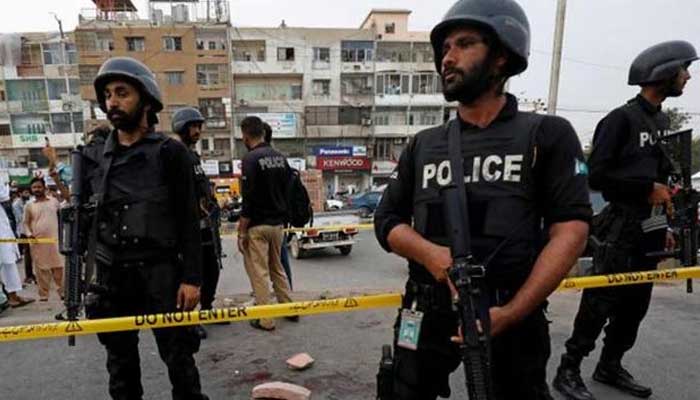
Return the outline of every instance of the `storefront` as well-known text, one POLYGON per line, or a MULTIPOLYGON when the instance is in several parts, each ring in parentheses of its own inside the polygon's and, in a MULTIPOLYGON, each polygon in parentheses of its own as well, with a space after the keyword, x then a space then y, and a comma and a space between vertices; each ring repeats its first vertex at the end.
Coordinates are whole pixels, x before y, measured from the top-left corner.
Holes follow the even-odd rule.
POLYGON ((368 190, 370 186, 370 177, 371 161, 365 156, 315 156, 315 167, 323 172, 324 183, 326 187, 326 193, 335 194, 346 194, 355 193, 368 190))
POLYGON ((377 189, 387 184, 388 184, 391 175, 394 171, 398 163, 394 161, 373 161, 371 171, 371 186, 373 189, 377 189))

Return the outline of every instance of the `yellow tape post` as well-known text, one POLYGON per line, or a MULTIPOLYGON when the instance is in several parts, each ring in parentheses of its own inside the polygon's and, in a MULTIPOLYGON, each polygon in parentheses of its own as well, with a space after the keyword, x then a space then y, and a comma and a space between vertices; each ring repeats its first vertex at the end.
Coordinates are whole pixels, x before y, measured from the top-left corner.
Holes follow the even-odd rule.
MULTIPOLYGON (((248 307, 242 306, 210 310, 134 316, 104 319, 58 322, 19 326, 0 327, 0 342, 61 337, 94 334, 98 333, 206 324, 228 321, 233 322, 254 319, 279 317, 297 315, 309 315, 356 311, 380 308, 401 307, 401 293, 390 293, 378 295, 351 297, 323 300, 314 300, 290 303, 248 307)), ((648 283, 664 281, 682 280, 700 277, 700 266, 656 271, 647 271, 564 279, 556 291, 648 283)))
POLYGON ((57 239, 53 238, 19 238, 21 239, 13 238, 0 238, 0 243, 5 243, 28 244, 52 244, 57 243, 57 239))

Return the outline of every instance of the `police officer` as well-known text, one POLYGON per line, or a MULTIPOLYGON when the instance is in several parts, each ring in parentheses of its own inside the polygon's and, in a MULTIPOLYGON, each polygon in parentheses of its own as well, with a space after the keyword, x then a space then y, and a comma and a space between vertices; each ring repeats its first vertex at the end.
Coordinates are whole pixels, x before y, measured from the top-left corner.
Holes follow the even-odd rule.
MULTIPOLYGON (((97 100, 114 128, 104 141, 93 141, 83 149, 83 177, 84 200, 98 203, 95 223, 84 230, 88 240, 88 260, 95 257, 97 270, 96 284, 90 289, 97 298, 86 310, 89 318, 98 318, 192 310, 198 304, 201 281, 201 249, 195 185, 189 152, 182 144, 154 131, 158 113, 163 107, 160 91, 153 73, 142 62, 126 57, 109 58, 102 66, 94 82, 97 100)), ((172 386, 172 399, 208 399, 201 392, 200 381, 193 354, 199 350, 199 338, 188 328, 153 329, 160 356, 167 366, 172 386)), ((138 348, 138 331, 98 334, 99 341, 106 347, 110 394, 113 399, 141 399, 143 395, 138 348)))
POLYGON ((452 307, 452 296, 447 273, 452 263, 444 221, 440 188, 452 182, 447 144, 448 128, 454 124, 460 129, 464 171, 457 172, 466 184, 472 248, 476 261, 485 264, 492 325, 492 371, 496 399, 551 399, 545 377, 550 348, 548 325, 544 312, 547 297, 557 286, 572 266, 585 245, 591 211, 586 184, 586 171, 579 141, 571 125, 563 118, 519 112, 517 98, 503 91, 506 79, 525 70, 528 62, 530 35, 528 19, 520 6, 513 0, 460 0, 452 6, 443 19, 431 32, 436 67, 442 77, 445 99, 458 102, 458 117, 445 125, 418 132, 403 152, 375 215, 375 234, 384 248, 408 259, 409 275, 402 308, 423 312, 414 348, 397 343, 397 335, 402 322, 400 314, 395 325, 394 399, 433 399, 450 396, 449 377, 461 361, 457 340, 458 318, 452 307), (550 237, 545 247, 541 247, 544 233, 550 237))
MULTIPOLYGON (((610 204, 594 220, 592 234, 601 243, 594 254, 595 273, 612 273, 654 269, 660 259, 645 256, 646 253, 675 247, 673 236, 667 229, 665 205, 670 203, 671 192, 667 184, 671 167, 657 141, 669 129, 669 119, 661 110, 661 105, 666 98, 680 96, 689 77, 688 68, 690 63, 698 58, 694 47, 685 41, 669 41, 646 49, 633 61, 629 73, 628 84, 641 86, 641 92, 627 103, 611 112, 599 122, 594 135, 592 152, 589 160, 591 189, 602 191, 603 196, 610 204)), ((594 349, 596 340, 606 323, 604 345, 593 379, 618 388, 633 395, 644 398, 652 395, 652 390, 636 381, 621 364, 622 356, 634 346, 640 324, 648 309, 652 290, 652 283, 611 288, 586 289, 583 293, 572 336, 566 343, 566 352, 563 356, 553 386, 572 400, 589 400, 594 398, 581 379, 580 366, 582 359, 594 349)))
MULTIPOLYGON (((202 127, 205 120, 199 110, 193 107, 186 107, 176 111, 172 119, 172 131, 178 135, 189 150, 195 176, 199 211, 200 215, 200 229, 202 240, 202 266, 201 309, 212 309, 216 288, 219 278, 221 266, 220 251, 219 220, 212 218, 218 214, 218 204, 212 192, 210 183, 201 165, 201 160, 194 147, 199 140, 202 132, 202 127)), ((194 328, 201 339, 206 339, 207 333, 203 326, 199 325, 194 328)))

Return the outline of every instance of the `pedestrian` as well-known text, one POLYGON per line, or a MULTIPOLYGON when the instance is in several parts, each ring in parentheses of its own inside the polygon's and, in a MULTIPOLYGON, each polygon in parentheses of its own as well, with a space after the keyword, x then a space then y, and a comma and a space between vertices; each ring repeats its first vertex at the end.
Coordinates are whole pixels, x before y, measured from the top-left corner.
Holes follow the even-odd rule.
POLYGON ((449 376, 460 364, 462 355, 458 346, 458 315, 453 309, 454 289, 450 288, 447 272, 453 264, 444 215, 441 188, 464 178, 473 262, 484 266, 486 287, 481 294, 490 307, 491 331, 491 371, 495 400, 552 400, 546 381, 546 367, 550 352, 549 322, 545 316, 546 300, 570 270, 585 246, 591 212, 584 169, 576 169, 584 160, 578 137, 569 122, 562 118, 518 111, 517 97, 504 92, 505 81, 527 69, 530 38, 529 22, 522 8, 513 0, 460 0, 454 4, 430 34, 436 69, 441 74, 445 100, 458 102, 457 117, 443 125, 419 132, 404 150, 375 213, 375 233, 382 247, 408 260, 409 276, 400 314, 395 325, 393 383, 394 399, 415 399, 428 400, 450 396, 449 376), (452 172, 447 138, 461 145, 451 145, 450 149, 461 148, 464 171, 452 172), (415 342, 398 341, 399 329, 415 337, 415 342), (401 315, 416 311, 422 313, 422 318, 406 319, 401 315), (545 246, 541 241, 544 235, 550 237, 545 246))
MULTIPOLYGON (((284 233, 281 248, 281 252, 280 257, 283 268, 287 276, 288 281, 290 289, 293 290, 291 267, 288 252, 287 246, 289 239, 289 235, 286 233, 284 233)), ((265 130, 264 140, 266 144, 272 145, 272 130, 271 126, 267 123, 263 121, 264 132, 265 130)), ((285 228, 289 227, 289 224, 285 224, 285 228)))
POLYGON ((48 196, 46 184, 43 177, 35 177, 29 182, 34 201, 26 205, 23 218, 24 228, 24 234, 29 238, 54 239, 55 243, 36 243, 30 244, 32 262, 37 280, 39 301, 48 301, 52 279, 56 287, 57 293, 61 299, 64 295, 63 286, 64 264, 64 257, 60 254, 58 244, 58 212, 61 204, 57 198, 48 196))
MULTIPOLYGON (((202 247, 202 281, 200 303, 203 310, 212 310, 221 267, 221 246, 219 232, 218 205, 208 179, 202 167, 201 159, 195 148, 196 144, 200 139, 205 119, 199 110, 193 107, 185 107, 176 111, 172 118, 172 129, 189 150, 195 180, 198 203, 199 219, 202 247)), ((194 329, 201 339, 206 339, 207 333, 203 326, 197 325, 194 329)))
MULTIPOLYGON (((27 187, 20 187, 18 191, 19 194, 12 204, 12 209, 17 225, 16 233, 18 238, 24 239, 28 238, 24 230, 24 212, 31 199, 31 190, 27 187)), ((33 266, 29 244, 23 243, 25 244, 19 244, 19 250, 24 260, 25 274, 24 284, 29 284, 36 283, 36 278, 33 270, 33 266)))
MULTIPOLYGON (((265 305, 270 303, 269 279, 279 303, 291 303, 290 290, 286 275, 281 264, 280 258, 283 235, 283 227, 287 220, 287 198, 286 190, 291 171, 284 156, 264 141, 264 126, 259 117, 251 116, 241 120, 241 129, 245 146, 249 151, 242 160, 242 205, 241 216, 238 227, 238 248, 244 256, 244 264, 253 289, 257 305, 265 305)), ((251 325, 255 328, 269 331, 276 328, 273 319, 251 320, 251 325)), ((285 318, 292 321, 298 321, 298 316, 285 318)))
MULTIPOLYGON (((93 83, 100 108, 115 128, 104 140, 92 140, 82 151, 82 175, 72 179, 82 179, 83 203, 95 198, 103 198, 97 216, 97 226, 83 226, 88 239, 88 261, 93 254, 96 260, 98 300, 85 310, 89 318, 106 318, 193 310, 198 303, 202 278, 201 247, 194 175, 188 150, 183 144, 153 130, 164 104, 154 74, 141 62, 127 56, 107 59, 100 69, 93 83)), ((200 340, 189 326, 153 330, 160 357, 167 366, 172 398, 193 400, 208 399, 201 391, 200 379, 193 355, 198 351, 200 340)), ((106 347, 110 394, 113 399, 139 399, 143 397, 138 346, 138 330, 98 334, 99 342, 106 347)))
MULTIPOLYGON (((22 282, 18 272, 17 263, 21 257, 16 243, 0 243, 0 279, 3 285, 3 291, 7 292, 7 306, 15 308, 24 306, 33 303, 34 299, 21 297, 18 293, 22 290, 22 282)), ((15 235, 11 225, 9 216, 4 207, 0 207, 0 238, 7 239, 14 239, 15 235)), ((0 182, 0 203, 9 200, 9 187, 5 182, 0 182)), ((0 310, 4 307, 0 304, 0 310)))
MULTIPOLYGON (((613 110, 600 121, 594 134, 592 152, 589 159, 591 189, 602 191, 603 198, 610 203, 594 220, 592 232, 603 244, 593 257, 594 271, 599 274, 620 273, 655 269, 660 259, 656 257, 648 257, 645 253, 675 248, 675 240, 668 228, 666 209, 671 203, 671 189, 667 186, 672 167, 659 146, 659 139, 664 136, 669 128, 669 118, 660 108, 667 98, 680 96, 690 76, 688 69, 691 63, 698 59, 695 48, 685 41, 671 41, 658 44, 647 49, 635 58, 630 67, 628 84, 642 87, 640 93, 624 105, 613 110)), ((640 325, 649 307, 653 285, 649 283, 622 287, 587 289, 583 291, 572 335, 568 340, 553 386, 569 399, 590 400, 595 398, 580 378, 581 361, 594 349, 597 338, 605 326, 604 346, 593 376, 594 380, 617 388, 632 395, 643 398, 651 396, 653 390, 635 379, 621 364, 624 354, 633 348, 640 325)))

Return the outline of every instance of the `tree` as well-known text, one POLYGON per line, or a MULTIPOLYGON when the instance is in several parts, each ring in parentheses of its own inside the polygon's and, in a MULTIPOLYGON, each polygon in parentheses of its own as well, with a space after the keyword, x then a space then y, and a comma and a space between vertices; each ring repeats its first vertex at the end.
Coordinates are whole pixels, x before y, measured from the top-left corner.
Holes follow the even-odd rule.
MULTIPOLYGON (((670 125, 669 132, 676 132, 681 130, 691 121, 692 117, 689 113, 683 112, 675 107, 664 110, 670 121, 670 125)), ((691 152, 692 161, 691 168, 692 173, 700 172, 700 138, 692 139, 691 152)))
POLYGON ((664 110, 665 114, 669 117, 670 121, 669 132, 676 132, 682 129, 692 118, 690 114, 682 111, 676 107, 668 108, 664 110))

